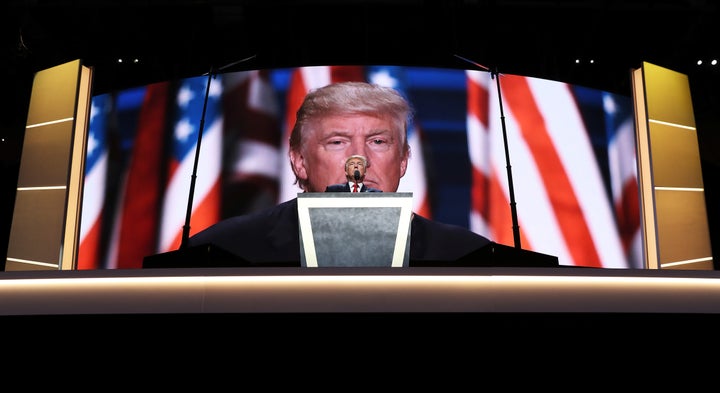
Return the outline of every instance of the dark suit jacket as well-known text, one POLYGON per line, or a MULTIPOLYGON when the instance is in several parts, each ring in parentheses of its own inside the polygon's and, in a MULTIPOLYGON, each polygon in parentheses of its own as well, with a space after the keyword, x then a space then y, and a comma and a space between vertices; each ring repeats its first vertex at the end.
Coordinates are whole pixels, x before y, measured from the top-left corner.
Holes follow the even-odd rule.
MULTIPOLYGON (((326 187, 325 192, 350 192, 350 185, 346 182, 347 183, 334 184, 326 187)), ((377 189, 368 187, 364 184, 360 187, 360 192, 382 192, 382 190, 377 189)))
MULTIPOLYGON (((189 238, 189 246, 197 246, 211 244, 231 253, 254 265, 301 266, 297 199, 295 198, 268 209, 245 215, 225 219, 189 238)), ((490 240, 463 227, 436 222, 415 214, 411 222, 410 267, 414 261, 454 261, 490 244, 490 240)))

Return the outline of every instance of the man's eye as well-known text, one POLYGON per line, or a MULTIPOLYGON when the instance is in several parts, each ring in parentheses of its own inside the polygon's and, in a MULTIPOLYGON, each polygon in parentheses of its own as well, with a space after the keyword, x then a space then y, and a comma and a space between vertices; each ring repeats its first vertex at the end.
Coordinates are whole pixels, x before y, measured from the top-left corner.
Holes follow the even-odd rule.
POLYGON ((386 139, 374 139, 370 141, 369 142, 369 147, 374 151, 385 151, 389 149, 391 145, 386 139))
POLYGON ((325 145, 326 149, 333 150, 343 149, 345 145, 344 141, 338 140, 330 140, 325 143, 325 145))

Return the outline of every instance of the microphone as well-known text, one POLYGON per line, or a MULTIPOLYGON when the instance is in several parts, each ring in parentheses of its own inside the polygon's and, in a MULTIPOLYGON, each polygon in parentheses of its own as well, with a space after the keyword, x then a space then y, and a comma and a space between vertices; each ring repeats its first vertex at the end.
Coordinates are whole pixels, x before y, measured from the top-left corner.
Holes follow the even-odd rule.
POLYGON ((356 169, 354 172, 354 179, 357 183, 360 179, 360 174, 359 170, 356 169))

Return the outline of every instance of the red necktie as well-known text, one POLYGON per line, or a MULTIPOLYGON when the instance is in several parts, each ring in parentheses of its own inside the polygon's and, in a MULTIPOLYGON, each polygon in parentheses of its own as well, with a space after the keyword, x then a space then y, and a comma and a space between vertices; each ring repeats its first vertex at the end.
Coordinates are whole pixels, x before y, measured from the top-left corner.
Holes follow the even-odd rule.
POLYGON ((359 184, 355 183, 353 185, 353 192, 358 192, 358 185, 359 184))

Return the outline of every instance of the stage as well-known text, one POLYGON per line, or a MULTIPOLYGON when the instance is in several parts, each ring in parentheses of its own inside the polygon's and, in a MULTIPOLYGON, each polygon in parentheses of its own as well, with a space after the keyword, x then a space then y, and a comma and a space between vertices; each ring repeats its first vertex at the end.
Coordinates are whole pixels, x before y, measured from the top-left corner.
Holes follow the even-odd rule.
POLYGON ((4 272, 0 274, 0 316, 41 315, 186 314, 309 313, 583 313, 720 314, 720 272, 687 270, 636 270, 563 267, 515 268, 480 267, 464 268, 415 267, 411 268, 306 268, 273 267, 269 268, 171 268, 111 270, 4 272))

